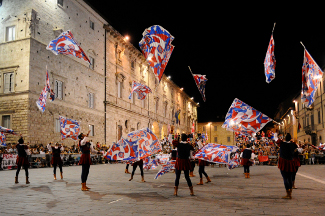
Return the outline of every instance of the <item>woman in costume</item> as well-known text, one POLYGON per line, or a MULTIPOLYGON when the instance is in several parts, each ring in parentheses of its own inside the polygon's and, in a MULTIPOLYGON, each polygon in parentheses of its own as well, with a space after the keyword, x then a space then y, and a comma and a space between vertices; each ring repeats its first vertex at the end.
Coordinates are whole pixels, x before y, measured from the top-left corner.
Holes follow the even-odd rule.
POLYGON ((246 147, 243 152, 242 152, 240 157, 242 158, 241 163, 242 166, 243 164, 244 170, 245 178, 250 178, 250 172, 249 168, 252 164, 252 162, 250 160, 252 156, 252 148, 251 150, 249 142, 246 146, 246 147))
POLYGON ((294 152, 297 151, 297 145, 293 142, 291 142, 291 136, 288 132, 285 138, 285 141, 278 139, 277 143, 280 147, 280 155, 278 163, 278 167, 280 170, 281 174, 283 178, 284 184, 286 191, 287 195, 281 198, 286 199, 292 199, 292 194, 293 178, 296 172, 296 164, 294 160, 294 152))
POLYGON ((51 144, 50 142, 47 146, 48 150, 52 152, 52 156, 51 163, 53 167, 53 170, 54 180, 56 180, 56 169, 58 165, 60 170, 60 176, 62 180, 63 178, 63 174, 62 167, 63 163, 61 159, 60 153, 64 151, 64 149, 62 145, 60 147, 59 143, 56 143, 55 146, 51 146, 51 144))
POLYGON ((142 159, 133 163, 132 164, 131 166, 133 166, 133 169, 131 175, 131 179, 130 177, 129 181, 133 180, 133 178, 135 171, 137 167, 138 166, 139 166, 141 174, 142 180, 140 181, 145 182, 144 178, 143 167, 143 161, 142 159))
POLYGON ((24 141, 22 137, 22 135, 18 141, 18 143, 16 146, 18 152, 17 161, 16 159, 17 169, 15 179, 15 183, 19 183, 18 180, 18 176, 22 165, 25 170, 26 182, 26 184, 29 184, 29 174, 28 169, 30 165, 27 157, 30 153, 29 154, 29 149, 28 145, 24 145, 24 141))
POLYGON ((82 133, 78 136, 79 140, 79 146, 81 150, 82 154, 79 161, 79 164, 82 165, 81 181, 82 186, 81 190, 84 191, 88 191, 90 188, 86 186, 86 182, 88 177, 90 166, 92 164, 90 154, 90 152, 100 154, 100 152, 95 150, 93 146, 93 144, 88 141, 88 137, 90 130, 87 135, 86 135, 82 133))
POLYGON ((189 172, 191 169, 190 155, 190 151, 193 151, 193 146, 188 143, 187 140, 187 135, 182 133, 181 138, 181 142, 178 144, 177 148, 177 152, 178 154, 176 159, 175 168, 176 178, 175 180, 174 195, 177 196, 177 194, 181 172, 183 169, 185 177, 190 190, 190 195, 194 196, 193 188, 192 183, 190 179, 189 172))

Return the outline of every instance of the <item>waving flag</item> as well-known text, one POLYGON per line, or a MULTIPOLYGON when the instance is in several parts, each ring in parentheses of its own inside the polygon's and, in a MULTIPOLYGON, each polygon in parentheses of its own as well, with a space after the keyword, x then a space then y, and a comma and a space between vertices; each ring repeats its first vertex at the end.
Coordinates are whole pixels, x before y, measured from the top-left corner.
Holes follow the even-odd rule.
POLYGON ((138 94, 138 99, 143 100, 146 98, 147 94, 151 93, 152 92, 150 88, 147 86, 140 83, 138 83, 134 81, 133 81, 132 85, 132 89, 129 97, 130 100, 133 92, 134 94, 134 92, 138 94))
POLYGON ((63 140, 67 138, 70 138, 74 140, 77 140, 80 130, 79 122, 75 120, 69 119, 65 117, 60 116, 60 129, 62 141, 63 140))
POLYGON ((231 162, 230 158, 230 154, 238 149, 238 147, 234 146, 229 146, 212 143, 208 143, 197 152, 194 156, 195 158, 203 160, 214 163, 227 164, 228 164, 231 162))
POLYGON ((137 151, 138 146, 128 142, 125 139, 121 138, 118 142, 113 144, 112 146, 106 154, 105 158, 106 158, 109 160, 116 160, 133 161, 137 161, 138 159, 138 149, 137 151))
POLYGON ((323 74, 322 70, 320 68, 313 59, 307 50, 305 48, 304 56, 304 60, 302 68, 302 85, 301 100, 305 107, 310 108, 310 107, 314 101, 314 97, 321 79, 323 74))
POLYGON ((172 160, 172 161, 165 162, 167 163, 163 165, 162 166, 161 170, 157 173, 154 179, 159 179, 157 178, 165 174, 166 173, 171 172, 169 171, 175 170, 175 166, 176 160, 172 160))
POLYGON ((272 32, 271 37, 267 51, 264 62, 264 67, 266 79, 266 82, 269 83, 275 78, 275 73, 276 61, 274 53, 274 44, 273 33, 275 25, 275 22, 274 25, 272 32))
POLYGON ((240 100, 236 98, 235 98, 226 115, 225 121, 222 127, 227 129, 231 131, 238 132, 245 135, 252 135, 252 133, 256 133, 262 129, 268 122, 272 121, 272 119, 248 105, 240 100))
POLYGON ((200 93, 201 93, 204 103, 206 101, 205 92, 205 87, 207 80, 206 75, 197 74, 193 74, 193 77, 200 93))
POLYGON ((48 69, 46 72, 46 89, 49 94, 50 92, 50 97, 51 101, 54 101, 55 97, 55 93, 53 91, 50 86, 50 82, 49 78, 48 69))
POLYGON ((156 169, 158 167, 158 163, 157 159, 153 159, 150 157, 146 157, 148 158, 143 159, 143 169, 147 170, 152 169, 156 169))
POLYGON ((51 50, 55 55, 61 54, 66 55, 72 55, 76 57, 84 60, 90 64, 91 64, 91 62, 82 49, 78 44, 74 38, 72 33, 71 33, 70 30, 63 32, 59 35, 59 37, 54 40, 51 41, 46 48, 47 50, 51 50))
POLYGON ((0 145, 6 146, 6 136, 4 132, 0 132, 0 145))
POLYGON ((47 97, 47 86, 44 86, 44 87, 40 95, 38 101, 37 99, 36 104, 40 111, 44 112, 45 110, 46 103, 47 97))
POLYGON ((130 133, 125 137, 121 138, 118 142, 113 144, 111 148, 107 153, 105 157, 108 159, 113 160, 135 161, 146 158, 161 151, 161 145, 158 140, 157 136, 148 128, 138 130, 130 133))
POLYGON ((0 126, 0 132, 6 133, 10 134, 17 135, 17 134, 14 130, 10 129, 0 126))
POLYGON ((130 132, 125 138, 126 141, 133 144, 138 146, 138 160, 143 159, 157 153, 162 150, 161 145, 156 136, 149 128, 145 128, 136 131, 130 132))
POLYGON ((162 27, 158 25, 154 25, 146 29, 143 33, 143 37, 139 44, 140 48, 142 51, 146 59, 150 66, 153 70, 156 77, 160 82, 164 71, 169 60, 174 47, 171 43, 174 38, 169 32, 162 27))
POLYGON ((231 159, 227 165, 227 168, 230 170, 236 168, 240 166, 240 162, 239 155, 237 152, 232 159, 231 157, 231 159))

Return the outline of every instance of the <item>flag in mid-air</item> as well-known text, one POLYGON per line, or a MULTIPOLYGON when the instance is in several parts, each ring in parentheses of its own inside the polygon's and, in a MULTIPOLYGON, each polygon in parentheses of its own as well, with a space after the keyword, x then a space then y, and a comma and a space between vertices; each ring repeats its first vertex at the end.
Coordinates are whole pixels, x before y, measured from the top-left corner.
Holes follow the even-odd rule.
POLYGON ((274 45, 273 32, 271 36, 271 37, 267 51, 264 62, 264 67, 266 79, 266 82, 269 83, 275 78, 275 73, 276 61, 274 53, 274 45))
POLYGON ((162 166, 161 170, 157 173, 154 179, 158 179, 158 177, 159 177, 170 171, 175 170, 175 168, 176 160, 171 160, 173 161, 168 161, 163 165, 162 166))
POLYGON ((108 150, 105 156, 106 159, 111 160, 116 160, 133 161, 137 161, 138 159, 138 147, 137 145, 133 145, 134 143, 127 142, 124 138, 121 138, 117 143, 113 143, 112 147, 108 150))
POLYGON ((79 122, 75 120, 69 119, 65 117, 60 116, 60 128, 61 136, 62 140, 68 138, 70 138, 77 141, 78 137, 80 131, 80 127, 79 122))
POLYGON ((256 133, 259 131, 270 121, 272 121, 272 119, 255 109, 240 100, 236 98, 235 98, 226 115, 225 121, 222 127, 227 129, 231 131, 238 132, 245 135, 253 135, 251 134, 256 133))
POLYGON ((199 150, 194 156, 195 158, 203 160, 214 163, 226 164, 230 163, 230 154, 238 149, 238 147, 234 146, 229 146, 218 144, 212 143, 208 143, 199 150))
POLYGON ((312 104, 314 101, 314 97, 321 79, 323 75, 323 72, 314 60, 306 49, 304 51, 304 59, 302 69, 302 83, 301 100, 305 107, 309 108, 312 104))
POLYGON ((46 48, 47 50, 51 50, 55 55, 61 54, 66 55, 72 55, 76 57, 84 60, 90 64, 92 64, 91 63, 89 59, 85 53, 79 45, 74 38, 72 33, 71 33, 70 30, 63 32, 59 35, 59 37, 51 41, 46 48))
POLYGON ((206 75, 196 74, 192 74, 199 91, 201 94, 204 102, 206 101, 205 92, 205 87, 207 80, 206 75))
POLYGON ((130 94, 129 99, 131 99, 132 93, 137 93, 138 97, 138 99, 143 100, 146 98, 147 94, 151 93, 152 92, 150 88, 147 86, 140 83, 138 83, 134 81, 133 81, 132 85, 132 89, 130 94))
POLYGON ((17 135, 17 134, 14 130, 10 129, 0 126, 0 132, 8 133, 9 134, 17 135))
POLYGON ((174 38, 169 32, 162 27, 158 25, 154 25, 146 29, 143 33, 143 37, 139 43, 140 48, 151 68, 152 68, 155 75, 159 82, 161 79, 174 47, 171 43, 174 38))
POLYGON ((0 145, 6 146, 6 136, 4 132, 0 132, 0 145))

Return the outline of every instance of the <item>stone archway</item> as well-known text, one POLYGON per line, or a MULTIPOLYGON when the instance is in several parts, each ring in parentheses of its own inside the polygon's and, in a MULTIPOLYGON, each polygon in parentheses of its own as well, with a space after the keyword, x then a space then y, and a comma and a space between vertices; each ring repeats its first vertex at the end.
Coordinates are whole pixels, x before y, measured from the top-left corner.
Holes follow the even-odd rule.
POLYGON ((153 122, 151 128, 152 132, 158 137, 159 140, 160 136, 159 126, 158 122, 153 122))
POLYGON ((168 134, 167 128, 167 124, 166 126, 165 124, 161 126, 161 132, 160 130, 161 134, 160 132, 161 136, 160 138, 163 139, 166 137, 167 139, 167 132, 168 134))

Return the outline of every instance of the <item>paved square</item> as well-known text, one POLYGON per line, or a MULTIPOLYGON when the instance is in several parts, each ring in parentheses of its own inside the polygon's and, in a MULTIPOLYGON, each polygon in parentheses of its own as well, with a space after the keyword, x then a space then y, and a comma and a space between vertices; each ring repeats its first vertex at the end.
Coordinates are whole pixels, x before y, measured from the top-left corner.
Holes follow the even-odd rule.
POLYGON ((64 180, 53 180, 52 168, 46 168, 30 169, 30 185, 25 184, 24 169, 19 174, 19 184, 14 184, 15 170, 5 171, 0 171, 1 180, 0 185, 1 190, 0 215, 289 215, 325 215, 324 195, 325 187, 325 165, 305 165, 300 168, 296 180, 296 185, 298 189, 293 191, 293 200, 287 200, 280 199, 286 194, 280 173, 277 167, 271 166, 251 166, 251 179, 244 179, 243 168, 237 168, 233 170, 228 170, 223 167, 206 167, 206 171, 211 178, 212 182, 204 185, 195 185, 200 181, 197 173, 198 167, 194 168, 196 176, 191 178, 194 188, 195 196, 191 196, 185 180, 182 174, 177 198, 173 196, 175 174, 167 173, 157 180, 153 179, 159 168, 155 170, 144 171, 146 183, 141 183, 140 171, 137 169, 133 181, 129 182, 130 174, 124 174, 125 164, 104 164, 102 165, 92 165, 87 183, 91 190, 86 192, 81 191, 80 177, 81 173, 81 166, 63 167, 64 180))

